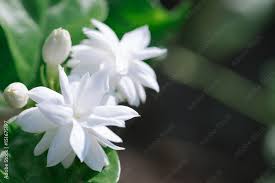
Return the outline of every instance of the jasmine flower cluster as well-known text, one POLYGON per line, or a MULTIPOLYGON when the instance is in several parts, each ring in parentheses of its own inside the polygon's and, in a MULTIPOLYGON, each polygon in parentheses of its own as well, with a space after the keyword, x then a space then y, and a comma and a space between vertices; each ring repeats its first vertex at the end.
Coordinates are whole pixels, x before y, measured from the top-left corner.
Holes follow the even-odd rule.
POLYGON ((125 127, 125 121, 140 116, 137 112, 129 107, 118 104, 125 101, 132 105, 137 106, 146 101, 145 86, 159 92, 159 87, 155 72, 144 60, 164 55, 167 50, 154 47, 148 47, 150 40, 150 33, 148 27, 144 26, 127 33, 126 32, 120 41, 112 29, 106 25, 96 20, 92 20, 92 24, 97 28, 97 30, 86 28, 83 29, 84 34, 88 37, 79 44, 72 47, 72 44, 69 32, 60 28, 53 31, 47 39, 43 47, 42 55, 49 71, 47 72, 54 81, 55 72, 58 78, 60 91, 55 88, 49 88, 41 86, 28 90, 24 84, 20 83, 13 83, 7 87, 3 94, 6 100, 12 107, 19 108, 23 108, 27 103, 29 98, 35 102, 35 106, 24 110, 16 117, 16 123, 25 131, 31 133, 44 133, 43 137, 34 149, 34 155, 38 156, 48 150, 47 159, 47 167, 55 166, 60 163, 66 168, 70 166, 76 157, 83 162, 93 170, 100 171, 109 164, 109 160, 102 147, 108 147, 115 150, 123 150, 124 148, 118 146, 113 143, 121 143, 122 139, 109 129, 110 126, 125 127), (64 68, 60 65, 70 56, 67 66, 71 68, 69 75, 65 73, 64 68))

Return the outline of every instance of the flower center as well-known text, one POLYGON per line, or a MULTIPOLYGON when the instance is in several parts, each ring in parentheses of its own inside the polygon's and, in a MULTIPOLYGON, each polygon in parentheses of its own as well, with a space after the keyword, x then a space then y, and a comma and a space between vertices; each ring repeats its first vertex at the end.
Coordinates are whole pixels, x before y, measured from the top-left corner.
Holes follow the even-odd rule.
POLYGON ((75 111, 74 112, 74 117, 76 120, 80 120, 81 118, 81 114, 79 112, 75 111))

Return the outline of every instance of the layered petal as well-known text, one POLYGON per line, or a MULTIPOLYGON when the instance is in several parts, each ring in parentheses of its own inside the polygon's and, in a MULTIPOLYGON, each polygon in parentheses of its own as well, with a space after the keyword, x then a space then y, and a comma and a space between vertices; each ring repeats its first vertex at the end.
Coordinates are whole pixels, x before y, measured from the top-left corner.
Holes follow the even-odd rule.
POLYGON ((86 134, 84 130, 79 123, 75 121, 73 124, 73 125, 70 137, 70 142, 71 146, 75 153, 82 163, 87 153, 86 134))
POLYGON ((112 143, 108 140, 102 136, 96 131, 93 129, 89 129, 89 130, 96 138, 99 142, 101 144, 104 146, 108 147, 115 150, 123 150, 126 148, 120 147, 112 143))
MULTIPOLYGON (((91 46, 80 44, 82 45, 77 45, 72 48, 72 52, 71 57, 75 60, 77 60, 81 62, 81 64, 84 64, 99 65, 111 59, 112 59, 110 53, 106 52, 105 50, 97 49, 90 47, 91 46)), ((77 65, 79 62, 74 64, 72 65, 77 65)))
POLYGON ((145 60, 161 56, 165 55, 167 53, 167 49, 163 49, 155 47, 151 47, 147 48, 144 48, 146 49, 136 51, 134 54, 134 58, 141 60, 145 60))
POLYGON ((144 88, 140 83, 136 82, 135 83, 136 89, 139 97, 143 104, 146 100, 146 93, 144 88))
POLYGON ((72 150, 62 162, 62 164, 64 167, 65 168, 69 168, 72 164, 74 160, 76 155, 73 150, 72 150))
POLYGON ((64 160, 69 154, 72 150, 69 140, 70 138, 71 126, 65 125, 67 126, 60 127, 57 132, 50 146, 47 157, 47 167, 55 166, 56 165, 64 160))
POLYGON ((154 78, 156 78, 156 75, 154 70, 146 63, 142 61, 138 60, 134 60, 131 62, 130 73, 137 74, 139 73, 150 76, 154 78))
POLYGON ((64 106, 60 105, 58 105, 46 102, 42 102, 44 103, 37 104, 38 107, 42 114, 48 119, 54 123, 58 125, 65 125, 71 123, 71 121, 73 114, 73 110, 69 107, 64 106))
POLYGON ((72 58, 70 59, 69 59, 66 65, 67 67, 72 68, 76 67, 80 62, 80 60, 72 58))
POLYGON ((37 156, 41 155, 43 153, 50 147, 51 143, 52 142, 55 135, 56 135, 57 129, 55 128, 56 129, 52 129, 45 132, 47 133, 45 133, 40 141, 36 146, 34 150, 34 155, 37 156))
POLYGON ((64 100, 62 95, 48 88, 44 87, 38 87, 31 89, 28 93, 29 97, 34 101, 37 103, 40 103, 46 101, 50 101, 54 103, 60 104, 64 103, 64 100))
POLYGON ((113 106, 109 105, 111 106, 99 106, 95 108, 93 114, 105 118, 109 118, 119 120, 124 120, 122 121, 128 120, 135 117, 139 117, 139 115, 136 111, 131 108, 126 106, 118 105, 113 106))
POLYGON ((95 126, 93 127, 92 127, 96 132, 104 138, 113 142, 120 143, 122 142, 122 139, 108 128, 109 127, 101 126, 95 126))
POLYGON ((85 40, 80 44, 84 44, 96 49, 107 50, 105 51, 112 52, 114 50, 115 42, 112 42, 105 37, 101 32, 87 28, 84 28, 83 31, 85 35, 89 38, 89 40, 85 40))
POLYGON ((91 115, 87 118, 85 122, 82 123, 83 126, 87 128, 91 128, 95 126, 110 126, 125 127, 125 123, 124 121, 120 119, 116 119, 109 117, 110 118, 106 117, 102 117, 98 116, 91 114, 93 115, 91 115))
POLYGON ((87 80, 80 82, 86 82, 82 84, 81 83, 78 89, 79 91, 78 99, 75 104, 77 107, 78 112, 82 114, 91 112, 92 109, 96 106, 100 104, 103 99, 104 96, 108 90, 108 71, 106 70, 100 70, 91 76, 91 78, 87 80))
POLYGON ((130 105, 135 105, 136 100, 138 96, 137 95, 135 86, 133 82, 130 78, 125 76, 121 78, 118 85, 118 89, 125 98, 126 98, 130 105))
POLYGON ((77 111, 78 99, 82 94, 83 87, 84 89, 88 83, 90 79, 90 75, 87 71, 86 74, 83 75, 79 78, 75 80, 72 80, 70 84, 71 84, 71 87, 73 95, 73 101, 74 99, 73 105, 74 111, 77 111))
POLYGON ((73 76, 78 76, 78 78, 79 78, 86 73, 94 74, 96 72, 100 69, 100 64, 88 63, 80 62, 82 63, 77 65, 71 70, 70 77, 73 76))
POLYGON ((59 74, 60 86, 62 94, 64 98, 64 102, 67 104, 72 104, 73 100, 73 97, 70 91, 70 87, 68 78, 63 68, 59 65, 59 74))
POLYGON ((152 89, 156 91, 157 92, 159 92, 159 86, 157 81, 156 78, 155 78, 148 74, 136 71, 135 73, 133 72, 131 73, 131 77, 137 82, 138 82, 144 86, 152 89))
POLYGON ((24 131, 32 133, 40 133, 56 127, 56 125, 47 119, 40 111, 37 107, 32 107, 34 108, 30 108, 24 111, 19 114, 16 120, 16 122, 24 131))
POLYGON ((93 135, 89 135, 89 146, 88 153, 84 161, 87 165, 89 167, 93 170, 100 172, 101 172, 104 167, 109 164, 108 158, 106 154, 93 135))
POLYGON ((151 40, 151 37, 149 29, 147 25, 140 27, 129 32, 125 34, 124 35, 121 40, 121 44, 131 47, 131 49, 136 50, 136 49, 140 49, 144 48, 148 46, 151 40))
POLYGON ((113 94, 108 94, 106 95, 105 95, 102 101, 101 105, 117 105, 118 103, 118 101, 115 95, 113 94))
POLYGON ((110 27, 103 23, 96 20, 97 19, 92 19, 92 24, 104 34, 107 38, 113 42, 117 42, 118 44, 119 40, 116 34, 115 33, 110 27))

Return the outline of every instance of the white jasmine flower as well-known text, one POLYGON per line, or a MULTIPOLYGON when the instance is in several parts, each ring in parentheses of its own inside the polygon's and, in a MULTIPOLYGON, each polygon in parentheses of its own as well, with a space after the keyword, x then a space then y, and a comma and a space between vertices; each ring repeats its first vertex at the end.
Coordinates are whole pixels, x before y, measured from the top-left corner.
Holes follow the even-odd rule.
POLYGON ((70 51, 71 51, 72 43, 70 35, 68 31, 64 29, 60 28, 53 30, 46 40, 43 46, 42 55, 44 60, 47 64, 56 66, 63 63, 69 55, 70 51))
POLYGON ((144 60, 160 56, 166 54, 166 49, 162 49, 155 47, 147 47, 150 42, 150 33, 148 26, 144 26, 127 33, 126 32, 120 41, 117 36, 110 27, 96 20, 92 20, 93 25, 99 30, 94 30, 86 28, 85 27, 84 32, 89 39, 85 40, 79 45, 73 47, 72 52, 72 58, 67 65, 73 68, 70 77, 73 80, 78 78, 87 72, 93 73, 100 69, 105 68, 109 69, 111 96, 115 96, 116 99, 120 101, 125 99, 132 105, 139 106, 140 100, 145 103, 146 97, 144 87, 150 88, 158 92, 159 91, 159 87, 154 70, 142 60, 144 60))
POLYGON ((122 142, 121 138, 111 131, 107 126, 125 127, 125 120, 138 116, 138 113, 129 107, 117 105, 118 106, 108 106, 100 105, 108 88, 106 71, 103 70, 94 74, 90 77, 88 73, 83 76, 79 82, 69 83, 68 79, 63 69, 59 66, 59 76, 60 80, 61 94, 58 93, 45 87, 37 87, 29 91, 29 97, 37 103, 36 107, 31 108, 24 111, 17 117, 17 123, 21 126, 24 131, 32 133, 38 133, 45 132, 43 137, 34 150, 34 155, 40 155, 48 149, 47 162, 48 167, 57 165, 61 161, 64 167, 69 167, 77 155, 81 162, 85 162, 90 168, 97 171, 101 171, 104 166, 108 165, 108 159, 104 151, 101 146, 108 147, 118 151, 124 149, 117 146, 111 142, 122 142))
POLYGON ((24 107, 27 103, 29 98, 28 94, 28 90, 26 86, 24 84, 17 82, 16 82, 9 85, 8 86, 4 91, 3 95, 4 95, 5 100, 11 107, 16 108, 20 108, 24 107))

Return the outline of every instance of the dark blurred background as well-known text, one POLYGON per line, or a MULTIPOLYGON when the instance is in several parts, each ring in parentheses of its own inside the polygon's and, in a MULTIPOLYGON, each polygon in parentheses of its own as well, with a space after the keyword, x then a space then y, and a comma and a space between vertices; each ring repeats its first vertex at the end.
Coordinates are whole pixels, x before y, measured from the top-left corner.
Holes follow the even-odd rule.
MULTIPOLYGON (((274 12, 274 1, 251 1, 247 0, 223 1, 203 1, 196 1, 191 8, 191 12, 185 23, 181 28, 180 33, 170 35, 168 56, 165 60, 157 61, 156 68, 161 88, 161 92, 157 95, 150 91, 146 104, 139 108, 142 118, 130 121, 127 128, 121 131, 127 151, 120 152, 122 164, 121 183, 157 183, 162 182, 177 183, 251 183, 260 180, 270 165, 264 157, 264 150, 265 138, 268 127, 249 115, 241 113, 235 105, 231 105, 212 96, 207 95, 205 90, 214 90, 221 87, 219 83, 215 84, 215 79, 201 88, 189 81, 187 76, 173 76, 173 71, 180 75, 192 68, 166 69, 170 63, 184 62, 184 59, 192 59, 196 62, 197 57, 202 57, 219 69, 227 69, 232 71, 247 82, 252 82, 255 88, 249 89, 250 93, 242 94, 241 98, 247 97, 248 105, 263 87, 272 90, 272 82, 274 78, 274 43, 275 39, 274 12)), ((162 4, 171 11, 185 1, 177 0, 161 0, 162 4)), ((238 94, 238 84, 228 93, 224 93, 223 98, 238 94)), ((213 75, 218 79, 224 77, 222 73, 207 73, 214 70, 206 69, 204 76, 213 75)), ((225 80, 224 85, 231 81, 225 80)), ((256 105, 253 101, 250 105, 256 105)))

